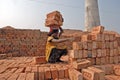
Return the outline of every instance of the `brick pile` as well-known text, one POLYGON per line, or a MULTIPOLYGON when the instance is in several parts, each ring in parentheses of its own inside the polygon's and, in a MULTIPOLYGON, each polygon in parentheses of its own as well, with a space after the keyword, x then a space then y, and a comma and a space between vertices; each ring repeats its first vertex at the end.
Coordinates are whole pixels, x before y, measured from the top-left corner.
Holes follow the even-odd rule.
POLYGON ((82 71, 83 77, 85 80, 105 80, 105 76, 104 78, 105 74, 105 72, 104 71, 94 67, 88 67, 87 69, 83 69, 82 71))
MULTIPOLYGON (((23 29, 15 29, 11 27, 7 26, 8 27, 2 28, 0 30, 0 52, 1 56, 0 54, 0 59, 3 59, 7 57, 25 56, 45 56, 45 51, 47 36, 47 32, 42 32, 39 30, 23 29)), ((67 47, 68 49, 72 49, 72 43, 66 42, 63 43, 59 46, 63 46, 68 45, 67 47)), ((64 33, 62 37, 61 35, 61 38, 72 37, 68 35, 70 33, 64 33)), ((77 38, 79 37, 77 36, 75 41, 79 41, 81 39, 77 38)), ((65 32, 70 32, 72 31, 67 30, 65 32)), ((73 32, 74 33, 76 32, 76 30, 74 31, 73 32)), ((77 31, 77 33, 78 32, 80 31, 77 31)))
POLYGON ((97 65, 93 66, 104 71, 105 73, 105 77, 104 75, 105 80, 120 80, 120 65, 118 64, 109 64, 105 65, 97 65))
POLYGON ((104 31, 104 27, 103 26, 100 26, 93 28, 92 32, 81 35, 81 41, 77 42, 75 42, 77 41, 73 42, 73 49, 71 50, 69 50, 69 55, 71 59, 72 57, 72 60, 85 59, 87 59, 91 61, 92 63, 92 64, 96 65, 105 64, 110 64, 108 63, 113 64, 111 63, 118 64, 120 61, 120 36, 116 36, 116 34, 109 32, 104 31))
POLYGON ((69 77, 68 68, 68 64, 64 63, 64 64, 59 63, 55 64, 48 64, 34 65, 33 62, 33 58, 31 57, 11 57, 13 58, 9 59, 0 60, 0 80, 70 80, 69 77))
POLYGON ((45 46, 47 37, 47 33, 45 32, 41 32, 40 30, 36 30, 22 29, 0 29, 0 54, 7 54, 7 56, 44 56, 45 54, 45 46))

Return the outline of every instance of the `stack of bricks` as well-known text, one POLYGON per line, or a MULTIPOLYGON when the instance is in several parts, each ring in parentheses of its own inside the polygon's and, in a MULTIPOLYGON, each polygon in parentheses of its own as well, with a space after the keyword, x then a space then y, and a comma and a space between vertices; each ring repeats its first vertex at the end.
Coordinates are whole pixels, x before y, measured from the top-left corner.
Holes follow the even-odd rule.
POLYGON ((114 33, 104 31, 104 27, 103 26, 99 26, 94 28, 93 28, 92 32, 88 33, 85 34, 81 36, 81 41, 77 42, 73 42, 73 49, 71 50, 69 50, 69 55, 71 59, 72 57, 72 60, 83 59, 87 59, 91 61, 92 63, 92 64, 96 65, 105 64, 110 64, 108 63, 112 64, 112 63, 116 64, 120 62, 120 36, 116 36, 116 34, 112 34, 114 33))
POLYGON ((47 33, 45 32, 41 32, 40 30, 36 30, 22 29, 0 29, 0 54, 7 54, 7 56, 45 56, 45 48, 47 36, 47 33))
POLYGON ((104 71, 105 73, 105 77, 104 75, 105 80, 120 80, 120 65, 118 64, 109 64, 105 65, 97 65, 93 66, 104 71))
MULTIPOLYGON (((35 69, 37 71, 35 71, 30 70, 29 73, 34 72, 35 73, 36 72, 35 76, 36 74, 36 78, 38 78, 34 80, 39 80, 37 79, 41 80, 69 80, 69 75, 67 66, 62 64, 61 65, 59 64, 44 64, 40 66, 36 66, 35 69)), ((25 73, 26 72, 28 72, 26 67, 25 73)))
POLYGON ((47 13, 47 18, 45 22, 45 26, 50 27, 51 26, 55 26, 53 25, 58 26, 62 26, 63 24, 63 20, 62 16, 59 11, 54 11, 52 12, 48 14, 47 13))
POLYGON ((84 80, 105 80, 105 72, 104 71, 94 67, 89 67, 86 69, 82 69, 82 72, 84 80))

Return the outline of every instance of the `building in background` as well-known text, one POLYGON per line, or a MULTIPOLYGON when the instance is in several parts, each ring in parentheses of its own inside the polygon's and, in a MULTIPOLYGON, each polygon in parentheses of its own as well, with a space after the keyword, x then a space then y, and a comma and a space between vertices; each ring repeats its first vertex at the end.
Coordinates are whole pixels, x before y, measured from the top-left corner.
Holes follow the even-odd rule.
POLYGON ((87 31, 91 31, 92 27, 95 27, 100 25, 100 21, 99 12, 98 4, 98 0, 85 0, 85 30, 87 31))

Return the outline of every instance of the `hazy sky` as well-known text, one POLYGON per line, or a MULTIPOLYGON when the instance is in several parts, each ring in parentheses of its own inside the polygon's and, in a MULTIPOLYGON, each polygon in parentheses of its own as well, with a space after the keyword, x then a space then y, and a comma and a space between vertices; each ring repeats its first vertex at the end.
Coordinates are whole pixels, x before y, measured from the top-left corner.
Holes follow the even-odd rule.
MULTIPOLYGON (((48 31, 49 28, 48 28, 44 26, 46 15, 48 13, 52 11, 56 10, 60 11, 64 18, 64 23, 62 27, 65 29, 75 29, 84 30, 84 15, 85 11, 84 4, 85 0, 0 0, 0 28, 1 28, 8 25, 16 28, 25 29, 39 29, 42 31, 48 31)), ((101 25, 106 26, 104 27, 108 30, 112 30, 116 31, 120 33, 120 0, 98 0, 99 4, 99 9, 100 15, 101 25)))

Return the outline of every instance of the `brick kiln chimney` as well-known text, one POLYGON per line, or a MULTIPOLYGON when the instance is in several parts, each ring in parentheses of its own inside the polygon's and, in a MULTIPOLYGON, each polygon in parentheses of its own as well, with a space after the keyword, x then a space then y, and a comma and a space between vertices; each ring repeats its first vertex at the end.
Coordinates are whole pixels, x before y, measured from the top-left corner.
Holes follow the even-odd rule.
POLYGON ((98 0, 85 0, 85 30, 87 31, 91 31, 92 27, 95 27, 100 25, 100 20, 99 13, 98 4, 98 0))

